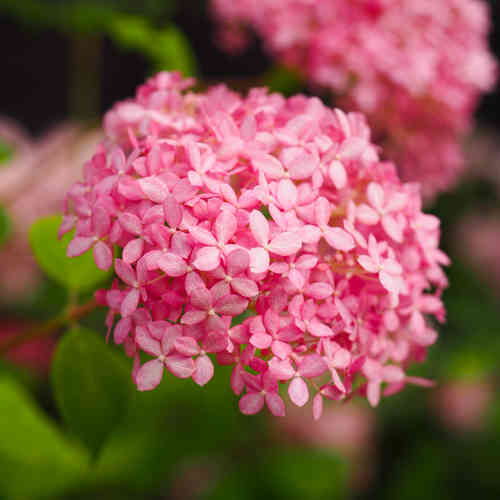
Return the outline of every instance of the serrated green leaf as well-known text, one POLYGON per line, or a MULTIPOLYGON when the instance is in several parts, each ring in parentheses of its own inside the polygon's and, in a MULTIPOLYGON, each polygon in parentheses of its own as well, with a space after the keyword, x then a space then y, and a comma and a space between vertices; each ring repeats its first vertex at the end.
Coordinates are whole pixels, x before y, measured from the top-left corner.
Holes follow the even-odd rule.
POLYGON ((76 291, 85 291, 94 289, 111 275, 111 272, 105 272, 98 269, 95 264, 91 250, 78 257, 70 258, 66 257, 66 248, 73 236, 73 232, 65 235, 60 241, 57 236, 58 229, 62 220, 60 216, 49 216, 38 220, 30 227, 30 242, 35 256, 38 263, 48 276, 69 289, 76 291))
POLYGON ((60 342, 55 352, 52 370, 52 383, 57 404, 61 414, 68 428, 76 435, 95 453, 101 448, 109 434, 116 428, 126 413, 133 390, 129 371, 125 362, 105 344, 104 339, 91 330, 81 327, 74 327, 60 342))
POLYGON ((4 377, 0 379, 0 465, 2 472, 0 476, 0 492, 10 498, 28 499, 53 498, 79 483, 87 474, 89 460, 86 452, 68 441, 62 436, 52 423, 35 405, 21 385, 11 379, 4 377))

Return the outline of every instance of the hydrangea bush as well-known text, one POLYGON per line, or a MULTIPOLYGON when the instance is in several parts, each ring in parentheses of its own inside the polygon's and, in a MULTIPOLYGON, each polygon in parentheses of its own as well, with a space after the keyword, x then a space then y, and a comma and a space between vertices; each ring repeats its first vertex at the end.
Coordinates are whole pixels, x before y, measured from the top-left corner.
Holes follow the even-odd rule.
POLYGON ((496 64, 488 48, 487 36, 490 26, 487 5, 481 0, 323 0, 212 0, 214 13, 221 26, 219 39, 227 50, 234 52, 245 46, 245 27, 249 27, 258 33, 269 53, 286 65, 296 68, 313 83, 331 90, 344 108, 360 110, 368 115, 375 132, 383 142, 386 156, 397 163, 402 179, 421 182, 424 196, 430 196, 451 186, 464 166, 460 141, 468 130, 480 94, 493 88, 496 77, 496 64))
POLYGON ((251 89, 246 98, 220 85, 200 94, 189 90, 194 81, 163 71, 138 88, 135 98, 117 104, 104 118, 106 138, 84 169, 84 179, 69 191, 60 235, 77 228, 67 252, 70 257, 92 250, 97 268, 113 268, 117 276, 110 289, 98 291, 98 301, 109 308, 107 323, 115 341, 134 359, 133 379, 141 391, 155 389, 166 370, 179 378, 191 378, 201 386, 213 377, 214 364, 232 365, 231 385, 243 414, 256 414, 266 405, 276 417, 285 413, 284 386, 292 403, 302 407, 312 398, 315 419, 322 414, 323 399, 340 400, 360 393, 375 407, 382 393, 391 394, 409 383, 428 385, 428 381, 405 374, 410 361, 423 361, 427 347, 435 342, 436 334, 429 317, 442 321, 445 315, 440 295, 447 282, 441 266, 449 262, 439 247, 439 219, 422 213, 419 185, 400 183, 394 164, 381 161, 363 115, 326 107, 319 99, 299 95, 287 99, 260 88, 251 89))

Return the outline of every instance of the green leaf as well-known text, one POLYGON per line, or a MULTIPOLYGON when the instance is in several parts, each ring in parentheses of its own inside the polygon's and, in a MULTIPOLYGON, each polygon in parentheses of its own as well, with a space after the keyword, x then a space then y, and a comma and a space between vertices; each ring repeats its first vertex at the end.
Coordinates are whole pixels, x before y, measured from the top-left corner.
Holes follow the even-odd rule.
POLYGON ((334 499, 338 500, 345 497, 347 492, 348 464, 333 452, 316 449, 298 448, 281 448, 275 447, 261 461, 261 467, 262 481, 267 482, 266 491, 275 492, 277 498, 286 498, 290 500, 327 500, 334 499), (312 476, 307 471, 314 471, 314 480, 312 476))
POLYGON ((185 76, 192 76, 196 74, 197 70, 197 66, 195 56, 188 39, 180 29, 173 25, 159 32, 157 38, 156 42, 151 53, 154 59, 155 65, 157 70, 179 70, 185 76))
POLYGON ((264 75, 264 84, 273 92, 279 92, 287 95, 291 95, 295 94, 301 90, 302 80, 298 72, 295 70, 281 66, 275 66, 264 75))
POLYGON ((3 164, 7 163, 12 159, 14 152, 14 148, 7 143, 4 142, 0 140, 0 166, 4 166, 3 164))
POLYGON ((112 273, 102 271, 97 268, 93 259, 91 250, 78 257, 70 258, 66 257, 66 248, 73 236, 73 232, 66 235, 59 241, 57 235, 62 218, 56 215, 42 218, 38 220, 30 227, 30 241, 35 256, 38 263, 48 276, 69 289, 76 291, 85 291, 94 289, 100 283, 107 279, 112 273))
POLYGON ((4 244, 8 239, 10 235, 12 227, 10 219, 7 213, 4 208, 0 205, 0 245, 4 244))
POLYGON ((9 498, 28 499, 53 498, 78 484, 87 474, 89 461, 88 456, 84 451, 66 440, 52 423, 36 406, 20 385, 7 377, 1 377, 0 382, 0 469, 0 493, 9 498))
POLYGON ((170 25, 162 29, 157 29, 146 19, 138 16, 122 15, 115 17, 110 27, 110 33, 116 43, 125 48, 139 51, 148 56, 157 70, 180 70, 185 77, 196 73, 196 59, 188 39, 176 26, 170 25))
POLYGON ((104 343, 104 339, 91 330, 81 327, 75 327, 66 334, 58 345, 54 358, 52 370, 52 383, 56 401, 61 414, 68 427, 95 453, 101 448, 109 434, 117 427, 127 410, 133 389, 129 370, 124 360, 104 343))

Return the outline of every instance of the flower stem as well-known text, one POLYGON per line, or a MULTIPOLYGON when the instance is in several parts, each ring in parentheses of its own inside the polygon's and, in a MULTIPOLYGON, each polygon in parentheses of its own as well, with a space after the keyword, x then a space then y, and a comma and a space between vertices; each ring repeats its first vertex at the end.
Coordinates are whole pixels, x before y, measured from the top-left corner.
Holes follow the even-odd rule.
POLYGON ((94 298, 88 302, 77 306, 71 306, 58 316, 26 330, 20 334, 10 338, 4 342, 0 343, 0 355, 4 354, 13 348, 28 342, 32 340, 47 337, 58 331, 61 328, 82 318, 98 307, 98 305, 94 298))

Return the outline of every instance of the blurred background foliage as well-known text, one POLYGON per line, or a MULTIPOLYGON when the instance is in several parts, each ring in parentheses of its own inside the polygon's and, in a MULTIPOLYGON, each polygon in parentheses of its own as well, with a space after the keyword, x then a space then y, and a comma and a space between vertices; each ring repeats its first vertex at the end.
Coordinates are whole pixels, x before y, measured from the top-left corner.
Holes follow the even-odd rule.
MULTIPOLYGON (((448 272, 451 285, 444 295, 448 317, 427 360, 413 374, 435 378, 438 387, 428 390, 409 387, 399 394, 385 399, 376 411, 357 400, 347 422, 334 413, 315 438, 297 431, 287 432, 286 426, 262 416, 248 418, 240 414, 228 383, 230 371, 219 367, 214 378, 205 388, 167 375, 157 391, 138 394, 130 382, 130 362, 116 346, 105 343, 104 311, 98 310, 58 334, 58 343, 26 345, 24 352, 10 350, 0 364, 0 499, 206 499, 216 500, 291 499, 464 499, 476 494, 485 500, 500 498, 500 404, 498 360, 500 356, 500 283, 487 279, 496 269, 479 270, 467 256, 458 228, 468 213, 494 213, 500 233, 500 193, 491 176, 469 175, 455 191, 441 196, 429 210, 442 218, 443 246, 454 261, 448 272), (367 431, 360 441, 358 425, 367 431)), ((0 0, 0 36, 3 42, 0 112, 15 119, 36 136, 62 120, 86 120, 91 124, 117 100, 125 98, 154 70, 179 69, 186 75, 199 75, 202 87, 222 78, 238 89, 260 82, 288 94, 305 89, 297 75, 271 65, 256 41, 242 58, 232 59, 218 51, 213 41, 213 30, 203 0, 70 0, 0 0)), ((56 231, 57 219, 46 219, 30 233, 35 255, 40 245, 52 258, 40 262, 45 276, 21 296, 3 295, 0 310, 0 337, 7 341, 38 321, 66 315, 68 305, 82 303, 106 276, 94 273, 84 258, 67 265, 63 255, 68 239, 59 242, 46 236, 56 231)), ((480 122, 499 135, 499 93, 487 96, 479 113, 480 122)), ((16 222, 6 208, 0 208, 0 244, 7 245, 16 222)), ((0 136, 0 169, 11 161, 15 146, 0 136)), ((489 156, 488 170, 500 179, 499 157, 489 156)), ((307 408, 298 419, 296 430, 309 427, 311 416, 307 408)), ((491 42, 499 54, 498 22, 491 42)), ((496 23, 500 6, 491 2, 496 23)))

